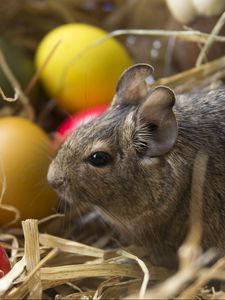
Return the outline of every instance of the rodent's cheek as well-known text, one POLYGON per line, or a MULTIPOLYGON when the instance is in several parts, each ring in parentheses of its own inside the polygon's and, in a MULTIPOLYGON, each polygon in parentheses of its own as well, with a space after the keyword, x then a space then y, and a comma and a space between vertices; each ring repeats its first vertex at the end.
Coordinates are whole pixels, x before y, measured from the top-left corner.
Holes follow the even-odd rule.
POLYGON ((89 171, 96 175, 101 176, 109 174, 113 173, 112 172, 112 166, 110 165, 102 167, 96 167, 89 165, 89 171))
POLYGON ((103 176, 107 174, 111 174, 112 172, 112 165, 110 164, 103 167, 98 167, 94 166, 87 162, 85 162, 79 166, 76 171, 77 174, 84 179, 94 176, 103 176))
POLYGON ((79 191, 79 189, 88 190, 91 195, 93 191, 96 194, 101 194, 104 190, 105 186, 106 186, 111 183, 113 176, 112 169, 111 167, 107 167, 99 168, 92 166, 87 163, 88 164, 83 164, 76 168, 76 174, 73 178, 73 189, 77 191, 79 191))

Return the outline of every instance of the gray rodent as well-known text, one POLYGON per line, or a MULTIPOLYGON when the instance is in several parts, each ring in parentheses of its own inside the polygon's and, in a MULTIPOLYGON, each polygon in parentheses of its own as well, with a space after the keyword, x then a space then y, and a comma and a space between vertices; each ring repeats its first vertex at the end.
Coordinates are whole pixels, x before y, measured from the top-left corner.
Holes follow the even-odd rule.
POLYGON ((67 138, 50 165, 48 176, 49 182, 58 193, 67 201, 77 206, 87 205, 98 208, 109 222, 130 239, 146 248, 151 262, 156 265, 172 267, 176 264, 176 252, 186 236, 188 227, 190 194, 193 166, 194 160, 198 151, 202 150, 208 155, 208 160, 204 190, 203 217, 203 236, 202 245, 203 249, 214 247, 225 253, 225 103, 225 89, 218 89, 213 91, 185 94, 176 97, 171 89, 161 86, 151 90, 146 83, 146 79, 152 72, 152 67, 146 64, 138 64, 131 67, 122 74, 117 86, 116 93, 110 106, 104 114, 81 126, 67 138))

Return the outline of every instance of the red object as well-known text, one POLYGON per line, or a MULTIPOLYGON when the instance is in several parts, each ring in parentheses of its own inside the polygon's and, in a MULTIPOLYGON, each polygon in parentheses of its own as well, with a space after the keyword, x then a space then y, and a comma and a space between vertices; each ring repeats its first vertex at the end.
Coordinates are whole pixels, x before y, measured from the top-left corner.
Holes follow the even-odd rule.
POLYGON ((66 120, 58 129, 57 132, 60 136, 61 138, 65 138, 69 134, 76 129, 82 124, 98 116, 104 112, 107 109, 108 105, 106 104, 103 105, 91 108, 86 109, 75 114, 71 117, 66 120))
POLYGON ((0 246, 0 278, 2 277, 10 271, 11 267, 8 257, 6 253, 6 252, 2 246, 0 246))

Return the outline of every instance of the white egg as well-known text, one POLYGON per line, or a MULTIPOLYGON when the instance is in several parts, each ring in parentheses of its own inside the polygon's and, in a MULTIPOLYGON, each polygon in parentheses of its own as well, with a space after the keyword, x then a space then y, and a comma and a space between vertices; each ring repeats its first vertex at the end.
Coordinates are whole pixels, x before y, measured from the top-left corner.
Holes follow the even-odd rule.
POLYGON ((175 19, 179 22, 183 24, 186 24, 193 20, 197 15, 197 13, 196 9, 191 0, 166 0, 167 5, 171 13, 175 19))
POLYGON ((193 4, 195 8, 199 14, 207 16, 211 16, 219 14, 225 11, 225 0, 192 0, 193 4))

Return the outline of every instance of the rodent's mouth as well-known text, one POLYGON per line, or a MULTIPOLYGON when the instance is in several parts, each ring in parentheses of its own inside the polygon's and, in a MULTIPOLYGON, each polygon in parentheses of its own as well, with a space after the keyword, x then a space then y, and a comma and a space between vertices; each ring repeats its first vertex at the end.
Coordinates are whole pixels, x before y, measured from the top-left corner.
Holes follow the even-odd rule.
POLYGON ((69 196, 65 194, 60 193, 58 194, 59 196, 59 201, 63 203, 67 203, 65 204, 70 206, 69 207, 71 206, 72 208, 72 203, 73 205, 74 201, 71 196, 70 198, 69 196))
POLYGON ((63 198, 61 197, 59 197, 59 204, 57 210, 58 213, 62 213, 63 214, 72 209, 72 204, 73 203, 69 202, 63 198))
POLYGON ((74 200, 73 202, 71 198, 64 195, 59 195, 58 199, 58 203, 57 212, 60 213, 64 214, 69 211, 73 209, 74 205, 73 207, 74 200))

